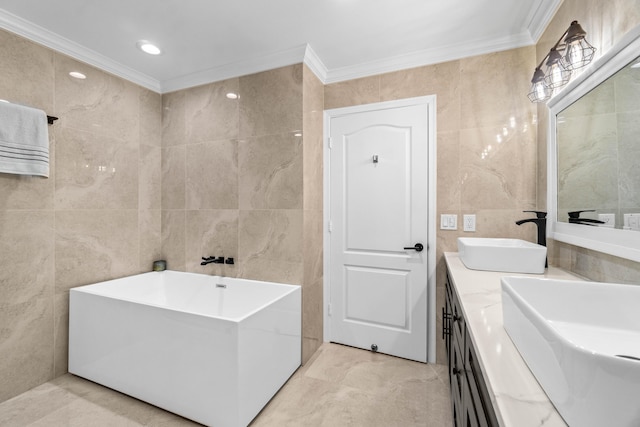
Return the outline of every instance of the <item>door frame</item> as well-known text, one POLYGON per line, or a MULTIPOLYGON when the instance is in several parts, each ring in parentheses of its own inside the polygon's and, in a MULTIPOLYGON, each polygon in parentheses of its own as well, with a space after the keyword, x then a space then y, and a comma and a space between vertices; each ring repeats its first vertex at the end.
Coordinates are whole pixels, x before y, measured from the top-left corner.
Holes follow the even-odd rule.
POLYGON ((417 105, 427 105, 427 179, 428 203, 427 210, 427 317, 428 321, 427 332, 427 363, 436 363, 436 186, 436 95, 425 96, 325 110, 323 116, 323 232, 323 341, 328 343, 332 338, 329 314, 329 304, 331 300, 331 259, 330 236, 329 228, 331 208, 330 179, 331 171, 329 139, 331 119, 351 114, 417 105))

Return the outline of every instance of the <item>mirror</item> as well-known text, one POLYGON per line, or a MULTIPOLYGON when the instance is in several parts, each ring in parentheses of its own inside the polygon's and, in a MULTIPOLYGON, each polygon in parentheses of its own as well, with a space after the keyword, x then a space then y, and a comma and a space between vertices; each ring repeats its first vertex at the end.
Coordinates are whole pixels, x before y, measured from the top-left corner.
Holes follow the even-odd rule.
POLYGON ((640 262, 640 56, 640 26, 630 32, 615 46, 596 61, 561 92, 549 101, 548 168, 548 205, 549 215, 548 236, 557 240, 640 262))
POLYGON ((557 163, 558 172, 557 181, 557 221, 586 225, 629 229, 640 231, 640 159, 640 56, 556 115, 557 163), (580 215, 574 214, 570 219, 569 212, 582 211, 580 215))

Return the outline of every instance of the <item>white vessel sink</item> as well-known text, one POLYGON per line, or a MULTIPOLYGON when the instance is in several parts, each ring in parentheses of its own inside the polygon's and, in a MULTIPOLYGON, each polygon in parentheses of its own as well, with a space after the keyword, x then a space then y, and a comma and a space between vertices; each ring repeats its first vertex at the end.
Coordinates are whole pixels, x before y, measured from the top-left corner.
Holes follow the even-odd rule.
POLYGON ((504 327, 530 369, 558 411, 570 426, 592 427, 613 426, 640 426, 640 286, 577 281, 556 280, 527 277, 502 277, 502 298, 504 327))
POLYGON ((458 238, 458 247, 459 257, 468 269, 520 273, 531 273, 540 274, 544 273, 547 249, 546 247, 519 239, 495 238, 458 238))

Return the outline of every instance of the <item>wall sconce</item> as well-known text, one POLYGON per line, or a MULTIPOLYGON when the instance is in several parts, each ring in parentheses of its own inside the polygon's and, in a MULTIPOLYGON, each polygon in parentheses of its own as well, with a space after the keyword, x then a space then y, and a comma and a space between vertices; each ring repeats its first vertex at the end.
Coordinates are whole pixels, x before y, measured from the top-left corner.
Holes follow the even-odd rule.
POLYGON ((596 49, 585 40, 586 33, 577 21, 573 21, 570 26, 551 49, 550 51, 536 68, 531 82, 532 86, 528 96, 531 102, 543 102, 548 100, 553 94, 554 90, 561 88, 569 82, 571 78, 573 70, 581 68, 589 64, 592 60, 596 49))

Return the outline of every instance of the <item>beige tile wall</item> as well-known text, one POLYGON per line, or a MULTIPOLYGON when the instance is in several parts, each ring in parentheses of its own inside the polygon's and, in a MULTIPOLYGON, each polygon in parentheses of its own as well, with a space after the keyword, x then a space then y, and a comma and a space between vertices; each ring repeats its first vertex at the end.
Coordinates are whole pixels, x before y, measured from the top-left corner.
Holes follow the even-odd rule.
POLYGON ((4 31, 0 31, 0 98, 42 109, 60 118, 54 125, 49 127, 51 172, 48 179, 0 174, 0 319, 0 401, 8 399, 67 371, 68 291, 71 287, 150 270, 152 260, 160 255, 160 168, 161 96, 4 31), (87 80, 76 80, 67 75, 74 70, 87 74, 87 80))
POLYGON ((303 285, 303 361, 307 360, 322 342, 322 146, 322 84, 304 65, 299 64, 163 95, 162 172, 162 252, 172 269, 303 285), (234 257, 235 265, 199 265, 203 256, 234 257), (227 92, 239 93, 239 99, 227 99, 227 92))
MULTIPOLYGON (((441 328, 440 308, 444 301, 444 268, 443 251, 457 251, 456 238, 463 235, 478 237, 515 237, 535 241, 535 228, 530 224, 520 227, 515 225, 516 220, 530 216, 521 211, 536 207, 536 123, 535 108, 526 97, 529 86, 529 72, 535 67, 534 58, 535 51, 533 46, 344 82, 325 85, 325 108, 329 109, 375 102, 435 94, 437 98, 437 215, 444 213, 457 214, 461 224, 463 214, 477 214, 477 232, 470 233, 437 230, 437 331, 441 328)), ((446 363, 443 341, 438 340, 437 347, 438 363, 446 363)))
MULTIPOLYGON (((536 57, 539 62, 568 27, 573 20, 578 20, 587 33, 587 39, 596 49, 596 59, 604 54, 631 29, 640 24, 640 6, 636 0, 565 0, 536 45, 536 57)), ((594 251, 550 240, 549 245, 551 263, 577 273, 592 280, 608 282, 640 283, 640 264, 594 251)), ((537 205, 543 210, 547 205, 547 161, 547 137, 546 133, 548 109, 545 104, 538 104, 539 129, 538 136, 538 196, 537 205)))

